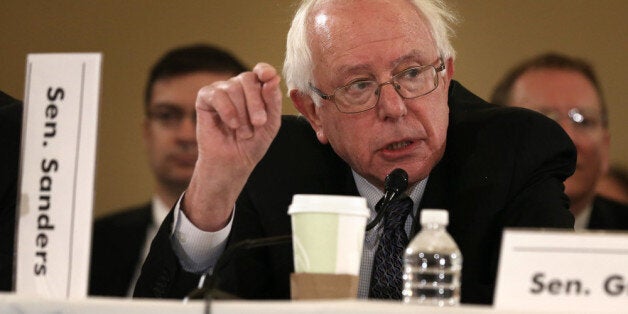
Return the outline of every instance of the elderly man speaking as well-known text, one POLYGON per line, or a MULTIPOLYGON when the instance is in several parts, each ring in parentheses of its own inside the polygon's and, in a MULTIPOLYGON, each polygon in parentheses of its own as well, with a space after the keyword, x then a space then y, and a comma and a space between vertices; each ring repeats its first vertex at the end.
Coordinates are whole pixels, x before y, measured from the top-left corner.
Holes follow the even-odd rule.
MULTIPOLYGON (((406 194, 414 201, 402 227, 410 240, 417 231, 416 219, 422 208, 446 208, 450 214, 449 231, 464 254, 461 295, 462 303, 492 303, 501 235, 504 227, 548 227, 571 228, 573 224, 562 182, 574 171, 575 148, 560 126, 541 115, 520 108, 497 108, 481 100, 453 79, 455 53, 449 41, 454 16, 441 1, 364 0, 304 1, 294 17, 288 36, 284 73, 291 99, 302 116, 281 116, 280 76, 272 66, 261 62, 251 71, 201 89, 196 102, 199 157, 189 187, 162 226, 155 239, 135 291, 137 297, 182 297, 197 285, 199 275, 212 271, 224 249, 243 240, 291 234, 291 227, 287 209, 294 193, 356 195, 366 197, 374 219, 376 202, 384 193, 384 179, 394 168, 406 170, 409 183, 406 194)), ((270 299, 290 298, 289 275, 294 270, 291 246, 285 245, 252 251, 213 273, 220 278, 219 289, 243 298, 270 299)), ((400 299, 401 273, 388 282, 382 281, 376 269, 382 261, 400 269, 402 254, 378 255, 383 223, 366 233, 360 273, 359 297, 400 299)))

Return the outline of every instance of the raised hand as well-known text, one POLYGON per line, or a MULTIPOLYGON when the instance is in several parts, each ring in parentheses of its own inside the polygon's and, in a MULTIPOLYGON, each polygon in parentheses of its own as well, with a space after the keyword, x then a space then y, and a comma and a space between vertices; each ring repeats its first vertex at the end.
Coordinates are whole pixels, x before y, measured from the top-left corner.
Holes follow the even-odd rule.
POLYGON ((196 103, 197 121, 197 138, 199 153, 194 172, 184 201, 184 211, 193 224, 205 231, 215 231, 224 227, 227 223, 236 200, 251 172, 264 155, 280 128, 282 95, 279 87, 280 77, 273 67, 264 63, 258 63, 251 72, 245 72, 226 81, 216 82, 199 90, 196 103))

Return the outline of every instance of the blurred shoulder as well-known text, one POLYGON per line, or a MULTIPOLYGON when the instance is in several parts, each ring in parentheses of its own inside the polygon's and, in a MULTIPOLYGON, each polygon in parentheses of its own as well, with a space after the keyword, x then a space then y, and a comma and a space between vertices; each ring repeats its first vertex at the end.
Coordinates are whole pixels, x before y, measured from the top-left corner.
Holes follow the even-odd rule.
POLYGON ((525 108, 500 106, 488 103, 469 91, 456 81, 452 81, 449 93, 450 121, 449 133, 452 137, 461 134, 475 134, 480 133, 484 136, 509 139, 539 138, 543 137, 550 141, 562 142, 568 145, 572 142, 562 128, 554 121, 537 112, 525 108))
POLYGON ((96 219, 94 226, 95 231, 105 229, 135 228, 139 226, 146 225, 150 223, 152 215, 151 210, 151 203, 149 202, 144 204, 123 209, 115 212, 115 213, 96 219))

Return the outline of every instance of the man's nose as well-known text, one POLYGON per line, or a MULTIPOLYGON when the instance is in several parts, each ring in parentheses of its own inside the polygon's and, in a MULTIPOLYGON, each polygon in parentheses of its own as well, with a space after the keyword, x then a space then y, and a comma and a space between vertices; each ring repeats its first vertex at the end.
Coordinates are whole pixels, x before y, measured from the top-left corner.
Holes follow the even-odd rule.
POLYGON ((190 141, 196 141, 196 118, 192 115, 185 115, 179 123, 177 130, 178 137, 183 140, 190 141))
POLYGON ((407 108, 403 98, 399 94, 395 88, 394 83, 390 82, 380 86, 379 91, 379 97, 378 102, 376 106, 380 119, 397 119, 402 117, 407 114, 407 108))
POLYGON ((560 119, 562 120, 558 121, 559 124, 567 134, 570 138, 576 147, 577 150, 579 150, 583 140, 587 140, 585 139, 584 139, 582 134, 576 128, 572 122, 567 119, 560 119))

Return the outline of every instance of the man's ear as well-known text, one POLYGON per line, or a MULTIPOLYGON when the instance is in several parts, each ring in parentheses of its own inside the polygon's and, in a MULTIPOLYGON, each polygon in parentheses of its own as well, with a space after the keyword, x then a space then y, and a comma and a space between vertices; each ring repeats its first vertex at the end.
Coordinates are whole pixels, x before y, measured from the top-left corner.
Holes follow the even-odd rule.
POLYGON ((324 132, 321 119, 319 115, 319 109, 314 102, 312 98, 308 95, 304 94, 297 90, 294 89, 290 91, 290 97, 297 110, 307 119, 311 126, 314 130, 319 141, 323 144, 327 144, 328 140, 325 135, 324 132))
POLYGON ((453 76, 455 71, 454 62, 453 57, 452 59, 451 57, 446 60, 445 59, 445 63, 447 75, 448 80, 451 80, 453 76))
POLYGON ((445 91, 449 89, 449 85, 451 81, 455 71, 454 66, 454 61, 451 57, 443 61, 445 65, 445 73, 440 75, 436 74, 443 79, 445 91))
POLYGON ((602 173, 603 175, 607 174, 610 167, 610 144, 611 136, 609 131, 605 128, 603 131, 601 147, 600 146, 601 155, 602 153, 601 160, 602 164, 601 167, 602 173))

